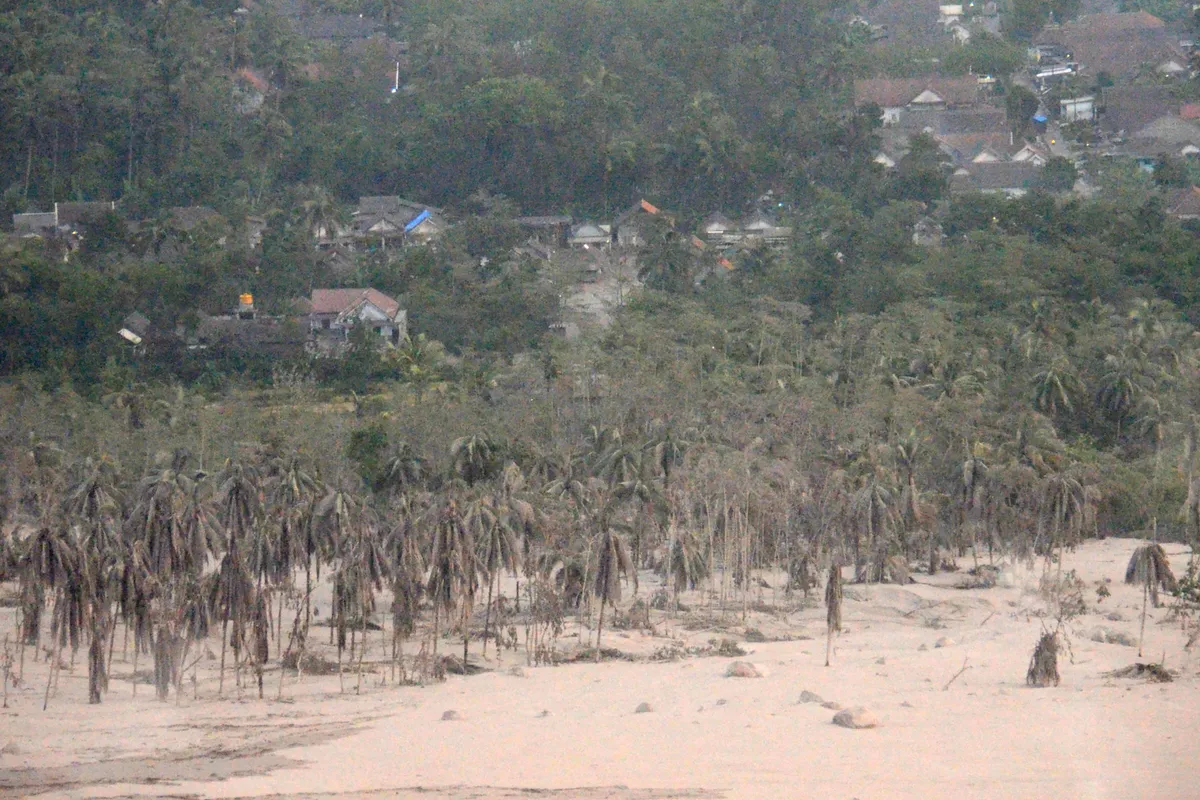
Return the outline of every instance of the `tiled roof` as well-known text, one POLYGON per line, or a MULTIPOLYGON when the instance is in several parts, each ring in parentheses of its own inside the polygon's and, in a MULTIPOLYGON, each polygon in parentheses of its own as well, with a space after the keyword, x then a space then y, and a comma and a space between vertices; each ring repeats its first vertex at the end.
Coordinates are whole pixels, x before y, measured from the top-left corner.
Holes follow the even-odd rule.
POLYGON ((350 289, 313 289, 311 299, 312 314, 341 314, 356 308, 364 302, 369 302, 377 307, 389 317, 394 318, 400 311, 400 304, 394 299, 374 289, 348 288, 350 289))
POLYGON ((1076 62, 1092 76, 1104 71, 1116 77, 1134 73, 1145 64, 1154 67, 1170 59, 1180 59, 1175 40, 1166 29, 1163 21, 1145 12, 1086 15, 1057 29, 1046 29, 1040 39, 1062 43, 1072 54, 1076 62))
POLYGON ((958 78, 943 78, 931 77, 908 79, 878 79, 856 80, 854 86, 856 104, 861 105, 873 103, 883 108, 906 106, 925 91, 932 91, 949 105, 968 105, 976 101, 978 94, 978 84, 974 77, 958 78))
POLYGON ((1169 199, 1166 211, 1169 216, 1184 219, 1195 219, 1200 218, 1200 187, 1192 187, 1192 188, 1180 191, 1169 199))

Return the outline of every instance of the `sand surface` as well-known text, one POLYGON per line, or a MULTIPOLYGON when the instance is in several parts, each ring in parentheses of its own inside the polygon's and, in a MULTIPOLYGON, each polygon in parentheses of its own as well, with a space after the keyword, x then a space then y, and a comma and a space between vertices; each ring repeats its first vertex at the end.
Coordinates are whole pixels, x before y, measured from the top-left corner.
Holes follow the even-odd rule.
MULTIPOLYGON (((1072 798, 1200 798, 1200 662, 1185 647, 1186 633, 1167 605, 1149 612, 1142 660, 1135 647, 1092 641, 1097 626, 1138 638, 1142 592, 1120 582, 1135 540, 1112 539, 1087 543, 1065 560, 1087 583, 1088 613, 1072 622, 1071 651, 1060 658, 1061 686, 1034 690, 1023 685, 1030 654, 1047 619, 1036 586, 1042 567, 1016 569, 1013 586, 965 590, 952 587, 966 574, 915 575, 916 585, 846 586, 845 626, 831 667, 825 668, 824 608, 765 590, 743 622, 741 604, 708 609, 699 595, 684 597, 693 609, 672 619, 656 613, 653 633, 615 630, 603 643, 643 658, 673 643, 696 647, 715 637, 739 638, 763 678, 725 678, 730 658, 714 657, 526 668, 513 675, 523 651, 481 662, 489 671, 424 687, 379 686, 384 670, 365 677, 360 695, 350 674, 340 694, 338 677, 285 677, 283 701, 275 700, 279 672, 267 673, 268 700, 248 691, 218 700, 212 662, 179 704, 158 702, 146 684, 132 697, 130 666, 117 657, 111 691, 100 706, 86 705, 86 671, 81 653, 74 671, 63 671, 47 711, 42 710, 45 662, 26 663, 25 681, 0 714, 0 797, 555 798, 646 800, 661 798, 1072 798), (867 706, 883 723, 873 730, 848 730, 830 724, 836 710, 798 700, 805 689, 842 706, 867 706), (1104 676, 1117 667, 1162 660, 1178 677, 1166 685, 1104 676), (744 642, 747 625, 778 641, 744 642), (1099 601, 1095 588, 1107 578, 1111 596, 1099 601), (643 701, 654 707, 650 713, 633 713, 643 701), (462 718, 441 721, 449 709, 462 718)), ((1189 550, 1167 545, 1177 575, 1185 569, 1189 550)), ((12 608, 0 609, 0 631, 12 631, 12 608)), ((572 621, 562 643, 579 630, 572 621)))

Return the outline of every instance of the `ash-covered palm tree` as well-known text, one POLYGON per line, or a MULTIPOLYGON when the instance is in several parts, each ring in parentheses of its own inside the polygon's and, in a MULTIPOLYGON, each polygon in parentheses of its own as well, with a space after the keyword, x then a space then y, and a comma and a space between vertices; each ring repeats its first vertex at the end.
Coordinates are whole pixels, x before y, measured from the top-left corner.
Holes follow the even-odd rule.
POLYGON ((608 512, 599 515, 597 520, 598 534, 596 545, 596 567, 594 588, 600 606, 597 633, 595 658, 598 663, 601 655, 601 641, 605 607, 609 605, 615 607, 621 596, 621 578, 628 578, 635 568, 628 547, 612 524, 608 512))
MULTIPOLYGON (((343 552, 344 543, 352 534, 356 526, 362 523, 363 505, 360 497, 342 484, 329 486, 326 494, 314 509, 313 531, 314 539, 327 548, 331 561, 336 561, 339 554, 343 552)), ((342 653, 347 643, 347 619, 342 612, 346 609, 339 603, 341 599, 335 591, 330 620, 330 635, 332 644, 335 636, 340 662, 342 653)))
POLYGON ((79 532, 80 577, 84 584, 84 624, 90 637, 88 658, 89 678, 89 703, 101 703, 102 693, 108 689, 106 650, 113 628, 113 607, 125 543, 120 536, 120 525, 123 515, 122 503, 115 463, 106 457, 95 461, 89 458, 84 462, 82 478, 72 487, 64 505, 65 516, 76 525, 79 532))
POLYGON ((146 575, 130 578, 131 583, 141 582, 147 618, 134 626, 138 635, 150 635, 152 640, 135 638, 135 654, 150 644, 155 655, 156 675, 163 676, 156 686, 159 698, 165 700, 180 665, 177 658, 181 645, 178 626, 186 598, 182 589, 204 570, 210 556, 221 551, 210 509, 207 476, 201 471, 188 470, 189 455, 181 450, 171 457, 169 464, 161 464, 143 480, 138 490, 133 510, 127 521, 127 535, 137 554, 127 565, 145 570, 146 575))
MULTIPOLYGON (((339 673, 346 628, 353 622, 358 622, 358 671, 356 691, 361 691, 363 664, 367 647, 367 631, 370 617, 375 608, 375 593, 382 589, 388 570, 387 559, 372 515, 366 508, 357 508, 338 543, 333 576, 333 588, 339 626, 339 673)), ((352 632, 351 653, 353 658, 355 645, 352 632)))
POLYGON ((51 639, 54 648, 48 676, 43 709, 47 707, 52 683, 57 676, 63 647, 69 643, 73 648, 77 648, 82 635, 85 607, 85 586, 84 561, 78 541, 60 515, 47 513, 34 533, 23 544, 23 554, 18 560, 18 568, 24 579, 40 586, 50 599, 51 639))
MULTIPOLYGON (((964 526, 971 525, 972 517, 982 504, 985 487, 990 468, 987 458, 991 450, 983 443, 976 443, 969 451, 961 466, 960 503, 961 522, 964 526)), ((936 539, 935 546, 931 548, 930 565, 930 575, 937 572, 936 539)), ((975 535, 976 527, 972 525, 972 545, 976 563, 978 566, 978 541, 975 535)))
POLYGON ((532 504, 516 495, 524 485, 524 478, 517 466, 511 462, 505 469, 501 487, 492 494, 475 498, 464 509, 464 523, 470 528, 477 547, 477 563, 489 586, 485 614, 483 650, 485 655, 491 620, 492 601, 501 571, 507 571, 516 576, 521 566, 524 549, 522 543, 535 535, 538 523, 537 514, 532 504))
POLYGON ((877 465, 864 478, 851 500, 851 513, 856 523, 855 547, 856 569, 856 581, 882 581, 890 548, 900 521, 896 509, 896 495, 889 476, 877 465), (868 552, 864 559, 860 543, 864 538, 868 552))
POLYGON ((1048 475, 1043 482, 1042 507, 1045 520, 1051 526, 1051 539, 1047 547, 1047 560, 1051 550, 1057 545, 1058 554, 1057 577, 1061 578, 1062 565, 1065 548, 1069 542, 1072 546, 1077 540, 1087 514, 1088 495, 1081 481, 1071 473, 1059 471, 1048 475))
POLYGON ((376 484, 375 489, 390 494, 411 491, 423 485, 428 476, 424 461, 415 453, 407 442, 400 442, 393 446, 380 471, 376 484))
POLYGON ((404 675, 402 643, 415 632, 422 595, 424 591, 425 562, 422 552, 416 511, 412 498, 407 495, 401 495, 392 503, 387 515, 388 523, 384 540, 384 548, 392 589, 393 647, 392 658, 393 666, 399 665, 402 677, 404 675))
POLYGON ((469 639, 469 617, 479 583, 476 549, 470 528, 465 524, 455 499, 451 498, 440 511, 435 526, 429 563, 430 569, 427 590, 434 609, 433 649, 436 654, 441 615, 449 616, 458 605, 461 609, 464 640, 464 671, 466 667, 469 639))
POLYGON ((494 476, 499 468, 499 445, 486 433, 478 432, 457 439, 452 442, 450 450, 453 474, 464 481, 470 486, 494 476))
MULTIPOLYGON (((305 572, 304 602, 297 604, 297 610, 288 647, 303 646, 311 620, 312 562, 317 550, 317 542, 313 533, 314 510, 321 491, 320 483, 308 470, 299 457, 294 455, 286 459, 277 459, 271 463, 267 482, 267 516, 275 532, 276 540, 271 574, 275 584, 286 589, 291 587, 298 564, 303 561, 305 572)), ((282 637, 282 616, 277 623, 277 636, 282 637)), ((277 650, 283 655, 282 638, 277 643, 277 650)), ((280 615, 284 601, 280 599, 280 615)))
POLYGON ((254 573, 262 574, 262 564, 269 561, 270 556, 263 553, 260 535, 263 528, 260 480, 256 470, 240 462, 228 461, 218 479, 218 518, 222 533, 223 545, 218 570, 219 577, 215 609, 222 623, 222 650, 218 694, 223 691, 226 646, 233 643, 236 683, 241 686, 241 658, 247 639, 247 622, 259 597, 254 586, 254 573), (228 634, 231 622, 233 627, 232 640, 228 634))

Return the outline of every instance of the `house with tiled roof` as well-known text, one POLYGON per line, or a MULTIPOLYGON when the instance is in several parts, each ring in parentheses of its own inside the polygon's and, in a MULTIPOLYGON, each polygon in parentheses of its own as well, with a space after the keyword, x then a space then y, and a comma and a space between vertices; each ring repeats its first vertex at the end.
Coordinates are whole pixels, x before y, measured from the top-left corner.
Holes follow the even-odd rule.
POLYGON ((950 180, 951 193, 978 192, 993 194, 1002 194, 1012 197, 1019 197, 1038 187, 1043 169, 1034 163, 1008 161, 972 164, 956 169, 950 180))
POLYGON ((963 78, 945 78, 930 76, 925 78, 905 79, 879 78, 875 79, 856 80, 854 84, 855 104, 860 106, 873 104, 881 108, 884 125, 899 124, 904 111, 924 111, 972 106, 978 102, 979 87, 976 79, 971 76, 963 78))
POLYGON ((1181 220, 1200 220, 1200 187, 1194 186, 1188 189, 1179 190, 1168 197, 1165 209, 1166 215, 1181 220))
POLYGON ((372 288, 347 288, 343 289, 316 289, 312 291, 308 316, 310 333, 316 350, 321 353, 337 352, 348 344, 351 332, 356 328, 365 327, 383 343, 394 345, 407 337, 407 313, 396 300, 372 288))
POLYGON ((1177 72, 1188 62, 1179 50, 1177 41, 1162 20, 1144 11, 1131 12, 1087 14, 1060 26, 1048 26, 1038 37, 1038 43, 1056 43, 1071 53, 1080 70, 1094 77, 1104 72, 1116 79, 1126 78, 1148 70, 1169 74, 1177 72))
POLYGON ((359 203, 351 218, 351 235, 354 239, 379 241, 385 248, 389 240, 422 243, 442 233, 446 229, 447 224, 438 208, 396 196, 365 196, 360 198, 359 203))

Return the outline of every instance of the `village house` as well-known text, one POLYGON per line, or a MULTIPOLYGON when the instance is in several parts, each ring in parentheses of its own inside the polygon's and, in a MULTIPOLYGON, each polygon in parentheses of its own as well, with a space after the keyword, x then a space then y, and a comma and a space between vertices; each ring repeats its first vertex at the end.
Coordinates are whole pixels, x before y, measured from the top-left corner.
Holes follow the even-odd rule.
POLYGON ((374 289, 351 288, 347 289, 316 289, 312 291, 308 317, 313 350, 322 354, 336 354, 348 345, 351 332, 357 328, 364 327, 386 344, 395 345, 407 337, 407 313, 396 300, 374 289))
POLYGON ((1122 137, 1147 126, 1156 119, 1173 114, 1180 110, 1180 104, 1172 87, 1163 85, 1110 86, 1102 89, 1098 111, 1098 121, 1102 130, 1111 136, 1122 137))
POLYGON ((702 234, 705 240, 714 244, 735 244, 743 239, 742 228, 720 212, 713 212, 702 221, 702 234))
POLYGON ((763 241, 771 245, 777 246, 786 244, 790 240, 793 230, 789 227, 780 226, 776 220, 762 211, 757 211, 742 222, 741 228, 744 241, 763 241))
POLYGON ((615 219, 612 226, 612 236, 615 244, 625 247, 640 247, 645 245, 647 240, 647 223, 654 218, 666 219, 671 223, 671 218, 667 216, 657 207, 643 199, 624 212, 615 219))
POLYGON ((590 222, 584 222, 573 227, 568 236, 568 246, 577 249, 589 249, 598 247, 603 248, 608 246, 612 240, 611 226, 590 222))
POLYGON ((1025 143, 1011 156, 1011 160, 1015 162, 1028 162, 1040 167, 1045 165, 1049 160, 1051 154, 1049 150, 1043 145, 1039 143, 1025 143))
POLYGON ((774 218, 762 211, 757 211, 738 223, 733 222, 730 218, 718 211, 709 215, 702 221, 700 236, 693 240, 699 249, 705 249, 705 245, 722 246, 727 247, 742 244, 750 246, 762 240, 773 246, 785 245, 791 239, 792 231, 791 227, 780 226, 774 218))
POLYGON ((80 228, 115 210, 116 206, 115 202, 55 202, 53 211, 14 214, 12 218, 14 233, 18 238, 45 237, 53 235, 78 236, 80 228))
POLYGON ((1177 41, 1162 20, 1144 11, 1088 14, 1059 26, 1047 26, 1037 38, 1039 44, 1056 44, 1072 55, 1080 70, 1094 77, 1104 73, 1118 81, 1148 70, 1170 75, 1178 73, 1187 62, 1177 45, 1177 41))
POLYGON ((990 194, 1003 194, 1010 197, 1019 197, 1038 187, 1043 169, 1032 162, 1006 162, 973 164, 956 169, 950 178, 950 191, 954 193, 978 192, 990 194))
POLYGON ((366 196, 360 198, 358 206, 352 215, 349 237, 359 241, 377 241, 385 248, 390 240, 397 243, 403 242, 421 244, 439 235, 448 227, 439 209, 395 196, 366 196))
POLYGON ((1167 215, 1181 221, 1189 221, 1200 220, 1200 187, 1194 187, 1178 190, 1169 196, 1165 205, 1165 211, 1167 215))
POLYGON ((541 244, 553 247, 566 247, 570 238, 573 219, 569 216, 561 215, 550 215, 548 216, 527 216, 515 218, 514 222, 530 235, 531 239, 541 244))
POLYGON ((195 328, 186 338, 187 348, 192 351, 205 351, 212 356, 229 356, 246 355, 284 359, 298 357, 304 352, 309 336, 303 318, 292 315, 262 315, 255 309, 253 295, 242 294, 237 306, 226 313, 216 315, 198 314, 195 328))
POLYGON ((1194 157, 1200 154, 1200 125, 1172 114, 1160 117, 1130 134, 1125 145, 1114 151, 1112 155, 1127 155, 1151 164, 1160 156, 1185 157, 1194 157))
POLYGON ((874 104, 880 108, 884 125, 898 125, 906 113, 931 111, 973 106, 978 102, 979 86, 976 79, 970 76, 963 78, 943 78, 931 76, 917 79, 892 79, 888 78, 856 80, 854 84, 855 103, 859 106, 874 104))
POLYGON ((1096 117, 1096 105, 1094 95, 1084 95, 1079 97, 1064 98, 1060 100, 1059 119, 1063 122, 1093 122, 1096 117))

